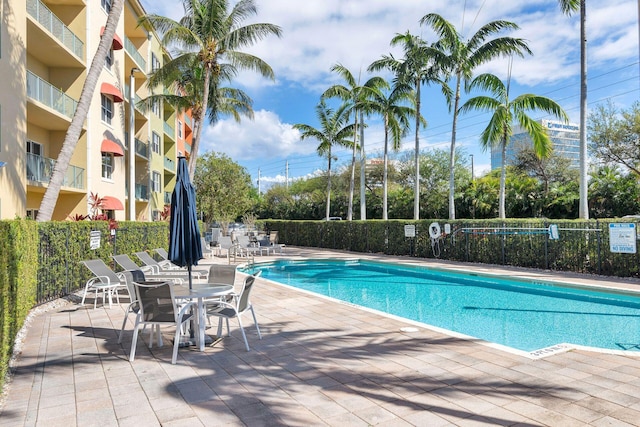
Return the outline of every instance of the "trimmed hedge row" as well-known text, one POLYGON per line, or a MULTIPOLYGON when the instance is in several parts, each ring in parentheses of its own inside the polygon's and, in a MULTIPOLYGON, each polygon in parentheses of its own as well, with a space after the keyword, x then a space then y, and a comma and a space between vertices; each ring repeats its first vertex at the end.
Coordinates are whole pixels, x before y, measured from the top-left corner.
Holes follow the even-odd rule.
POLYGON ((412 256, 488 264, 494 264, 625 277, 640 277, 640 254, 612 253, 609 249, 609 223, 635 222, 621 219, 584 221, 570 220, 509 219, 505 220, 460 220, 448 221, 438 220, 300 221, 267 220, 260 222, 264 229, 278 231, 279 242, 299 246, 326 248, 357 252, 412 256), (450 232, 438 239, 432 239, 429 234, 429 224, 437 222, 444 233, 446 224, 450 225, 450 232), (416 238, 406 238, 404 230, 405 225, 415 225, 416 238), (559 239, 550 239, 548 229, 552 224, 558 227, 559 239))

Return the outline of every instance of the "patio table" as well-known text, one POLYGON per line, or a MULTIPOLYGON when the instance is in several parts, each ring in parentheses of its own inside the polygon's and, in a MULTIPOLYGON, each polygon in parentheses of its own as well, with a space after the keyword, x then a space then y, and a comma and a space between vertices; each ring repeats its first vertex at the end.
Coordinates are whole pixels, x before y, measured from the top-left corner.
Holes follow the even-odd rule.
POLYGON ((205 299, 225 296, 233 292, 233 285, 218 283, 193 283, 191 290, 187 285, 174 285, 174 296, 177 298, 192 300, 197 300, 197 314, 196 318, 197 324, 197 333, 196 342, 200 351, 204 351, 205 343, 205 334, 206 312, 204 305, 205 299))

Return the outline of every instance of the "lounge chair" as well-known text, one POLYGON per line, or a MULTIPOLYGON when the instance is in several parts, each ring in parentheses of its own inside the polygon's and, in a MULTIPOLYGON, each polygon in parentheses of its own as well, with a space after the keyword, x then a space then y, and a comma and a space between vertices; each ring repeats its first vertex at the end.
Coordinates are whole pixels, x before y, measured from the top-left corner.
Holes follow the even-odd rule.
POLYGON ((106 298, 108 298, 110 309, 112 305, 112 298, 115 293, 119 305, 119 297, 118 290, 122 289, 126 289, 126 282, 124 276, 115 272, 101 259, 79 261, 86 266, 94 276, 86 282, 81 304, 84 304, 88 291, 95 290, 94 309, 97 307, 98 294, 102 294, 103 306, 106 302, 106 298))
MULTIPOLYGON (((169 261, 157 261, 146 252, 135 252, 135 254, 144 264, 153 268, 153 274, 163 274, 171 272, 179 272, 186 273, 187 269, 177 266, 169 261)), ((208 275, 208 269, 204 269, 192 268, 192 277, 199 279, 207 279, 208 275)))
POLYGON ((145 275, 147 280, 161 281, 166 280, 171 281, 176 283, 180 283, 188 281, 188 272, 182 269, 166 270, 158 269, 148 265, 139 266, 126 254, 120 254, 111 256, 121 268, 127 271, 141 270, 145 275))
POLYGON ((259 338, 262 339, 255 312, 249 298, 251 290, 260 271, 254 275, 247 276, 244 281, 242 289, 239 294, 233 294, 233 298, 230 301, 224 300, 213 301, 206 304, 207 316, 214 316, 219 318, 217 335, 221 337, 222 331, 222 324, 223 318, 226 322, 227 328, 227 334, 230 335, 229 319, 237 318, 240 329, 244 342, 246 350, 250 352, 250 349, 242 323, 241 316, 248 311, 251 311, 259 338))

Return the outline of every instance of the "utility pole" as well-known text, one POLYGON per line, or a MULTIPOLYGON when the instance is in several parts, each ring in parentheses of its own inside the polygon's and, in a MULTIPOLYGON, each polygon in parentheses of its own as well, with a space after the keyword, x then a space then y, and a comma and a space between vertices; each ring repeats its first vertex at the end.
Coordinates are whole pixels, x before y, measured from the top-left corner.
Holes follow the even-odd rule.
POLYGON ((286 184, 285 182, 286 189, 288 189, 289 179, 289 168, 288 161, 287 159, 285 166, 285 176, 286 184))

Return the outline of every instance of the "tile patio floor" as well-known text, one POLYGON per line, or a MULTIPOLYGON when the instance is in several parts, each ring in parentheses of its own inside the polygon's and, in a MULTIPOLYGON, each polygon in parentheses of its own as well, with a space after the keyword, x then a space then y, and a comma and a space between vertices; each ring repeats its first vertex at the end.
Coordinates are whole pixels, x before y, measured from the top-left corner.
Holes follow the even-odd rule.
MULTIPOLYGON (((131 333, 125 336, 122 346, 116 343, 126 304, 108 309, 70 303, 33 317, 0 414, 0 426, 280 426, 449 426, 640 426, 640 358, 575 350, 535 360, 493 348, 482 343, 461 339, 423 328, 410 334, 400 331, 407 323, 293 290, 259 279, 252 297, 264 339, 259 341, 250 317, 244 317, 251 351, 246 352, 237 328, 232 328, 232 335, 201 353, 192 348, 180 349, 177 365, 170 365, 171 350, 169 345, 151 351, 140 342, 134 363, 127 362, 131 333)), ((286 256, 346 256, 342 253, 288 248, 286 256)), ((639 286, 637 282, 622 282, 613 286, 639 286)), ((510 274, 531 274, 520 270, 510 270, 510 274)), ((405 261, 423 263, 429 261, 401 258, 405 261)), ((348 253, 352 257, 381 258, 348 253)))

